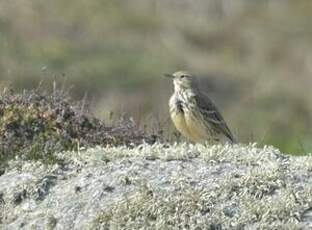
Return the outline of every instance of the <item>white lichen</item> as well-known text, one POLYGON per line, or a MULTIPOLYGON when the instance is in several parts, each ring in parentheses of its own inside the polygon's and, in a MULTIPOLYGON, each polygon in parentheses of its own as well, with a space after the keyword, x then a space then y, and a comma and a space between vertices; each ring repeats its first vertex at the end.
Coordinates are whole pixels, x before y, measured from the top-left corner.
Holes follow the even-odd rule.
POLYGON ((0 210, 0 228, 7 229, 25 228, 54 229, 190 229, 306 229, 312 227, 312 221, 309 215, 312 205, 312 156, 295 157, 283 155, 275 148, 268 146, 259 149, 256 144, 242 145, 195 145, 186 143, 169 145, 157 143, 153 145, 144 144, 135 148, 117 147, 82 149, 76 152, 64 152, 56 155, 64 163, 47 166, 39 162, 25 162, 19 159, 10 162, 7 172, 0 177, 0 210))

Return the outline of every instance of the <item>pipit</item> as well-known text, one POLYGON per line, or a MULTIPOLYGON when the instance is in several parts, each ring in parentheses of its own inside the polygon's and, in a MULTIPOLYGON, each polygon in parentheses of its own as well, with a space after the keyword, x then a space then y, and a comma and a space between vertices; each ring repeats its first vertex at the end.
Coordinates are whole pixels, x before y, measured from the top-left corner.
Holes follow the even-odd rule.
POLYGON ((200 91, 196 77, 185 71, 179 71, 172 74, 165 74, 166 77, 173 79, 174 88, 174 92, 169 101, 170 116, 175 126, 180 133, 194 142, 204 142, 206 141, 211 143, 224 142, 234 143, 236 142, 230 130, 219 111, 207 95, 200 91))

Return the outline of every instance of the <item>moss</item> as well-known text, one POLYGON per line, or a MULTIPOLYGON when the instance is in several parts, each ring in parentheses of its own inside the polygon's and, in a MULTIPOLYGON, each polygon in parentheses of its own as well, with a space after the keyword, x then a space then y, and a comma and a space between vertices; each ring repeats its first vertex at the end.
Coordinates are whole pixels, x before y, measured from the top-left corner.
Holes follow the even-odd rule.
POLYGON ((3 225, 19 226, 22 220, 27 225, 37 227, 50 221, 53 227, 56 221, 56 228, 68 227, 96 229, 307 229, 311 223, 310 212, 312 205, 311 174, 312 156, 297 157, 283 156, 277 149, 270 147, 258 148, 255 144, 246 145, 193 145, 184 143, 175 145, 156 143, 152 145, 144 144, 131 148, 124 146, 113 146, 82 149, 75 151, 57 153, 57 157, 64 160, 64 165, 45 165, 41 162, 26 162, 22 160, 10 161, 9 173, 2 178, 3 187, 4 198, 7 206, 3 218, 3 225), (38 205, 32 210, 23 210, 24 205, 31 202, 38 205), (36 212, 43 216, 37 220, 36 212), (71 210, 65 213, 61 210, 71 210), (18 212, 22 207, 23 213, 18 212))
POLYGON ((304 229, 306 226, 302 218, 303 213, 312 206, 312 191, 309 185, 304 183, 309 175, 311 163, 311 157, 290 157, 282 155, 277 149, 267 146, 263 148, 257 148, 255 144, 227 146, 216 145, 212 146, 204 145, 191 145, 183 144, 164 146, 163 144, 143 145, 130 150, 123 147, 87 150, 83 158, 89 162, 99 158, 95 155, 110 156, 111 163, 126 158, 133 160, 145 159, 153 162, 157 161, 156 165, 173 160, 177 161, 175 165, 170 168, 170 176, 166 182, 162 180, 168 187, 152 181, 153 179, 140 178, 132 179, 130 174, 119 177, 119 183, 125 186, 131 186, 131 190, 124 194, 100 211, 90 223, 90 229, 273 229, 304 229), (194 169, 204 176, 196 179, 191 176, 191 172, 178 169, 182 164, 185 168, 187 164, 194 164, 194 169), (210 169, 208 174, 204 174, 206 167, 210 169))
POLYGON ((139 191, 126 197, 118 203, 117 203, 115 207, 110 210, 106 210, 100 213, 93 222, 93 227, 100 229, 118 229, 124 227, 132 229, 148 228, 153 229, 169 229, 167 228, 187 229, 192 226, 192 217, 209 212, 210 207, 210 203, 204 200, 204 193, 196 189, 188 188, 187 189, 176 193, 175 196, 164 197, 154 194, 153 190, 147 186, 142 186, 139 191))
MULTIPOLYGON (((277 197, 268 196, 260 198, 250 194, 242 194, 232 205, 226 206, 221 205, 223 201, 222 195, 224 192, 222 186, 216 189, 215 193, 208 188, 200 188, 185 184, 181 188, 173 193, 161 194, 157 193, 156 190, 143 186, 140 190, 121 199, 109 209, 104 210, 97 215, 90 225, 90 229, 119 229, 123 228, 130 229, 213 229, 242 229, 249 226, 256 226, 260 229, 271 229, 270 226, 278 227, 283 229, 287 226, 296 226, 295 228, 285 228, 287 229, 300 229, 300 217, 306 202, 311 202, 311 192, 305 191, 296 198, 291 190, 285 190, 277 197)), ((247 185, 246 189, 251 188, 247 185)))

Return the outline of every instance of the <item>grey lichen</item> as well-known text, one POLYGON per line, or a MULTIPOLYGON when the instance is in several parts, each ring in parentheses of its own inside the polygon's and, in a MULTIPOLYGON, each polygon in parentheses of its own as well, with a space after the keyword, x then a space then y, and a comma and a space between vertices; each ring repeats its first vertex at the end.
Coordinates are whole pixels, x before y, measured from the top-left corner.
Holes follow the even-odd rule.
POLYGON ((239 229, 308 229, 312 227, 311 211, 312 205, 312 156, 293 157, 282 155, 277 149, 267 146, 260 148, 255 145, 195 145, 183 143, 171 145, 157 144, 151 145, 145 144, 132 148, 123 146, 102 148, 84 149, 74 152, 57 153, 57 157, 62 160, 63 164, 46 165, 41 162, 14 160, 10 161, 6 172, 0 178, 0 228, 7 229, 29 228, 44 229, 239 229))

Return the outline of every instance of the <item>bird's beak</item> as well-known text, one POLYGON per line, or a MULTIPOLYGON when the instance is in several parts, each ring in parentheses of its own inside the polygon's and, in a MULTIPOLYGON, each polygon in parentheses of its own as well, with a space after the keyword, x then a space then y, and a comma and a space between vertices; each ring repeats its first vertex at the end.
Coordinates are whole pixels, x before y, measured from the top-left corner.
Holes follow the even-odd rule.
POLYGON ((172 78, 173 80, 174 76, 171 74, 166 73, 164 74, 163 75, 168 78, 172 78))

